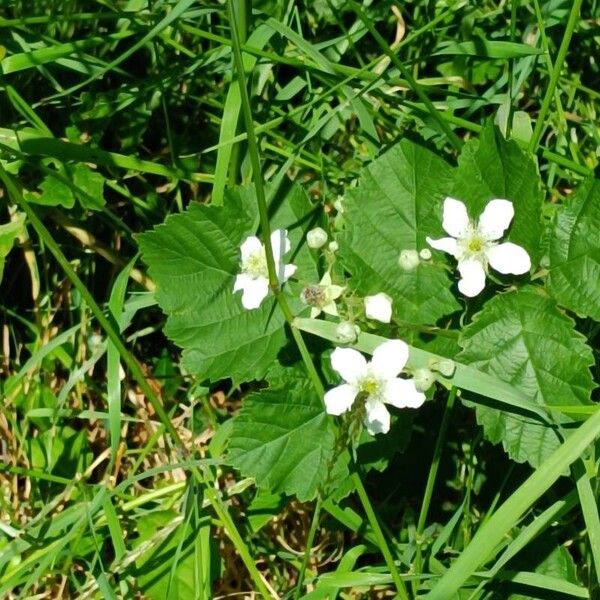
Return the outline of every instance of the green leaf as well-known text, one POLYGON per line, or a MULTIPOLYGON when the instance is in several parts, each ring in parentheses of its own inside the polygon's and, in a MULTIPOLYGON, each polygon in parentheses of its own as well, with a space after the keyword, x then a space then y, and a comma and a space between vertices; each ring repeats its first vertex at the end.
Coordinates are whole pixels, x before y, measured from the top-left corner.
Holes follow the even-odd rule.
POLYGON ((352 275, 350 284, 358 293, 366 295, 384 291, 392 297, 395 318, 413 323, 434 323, 441 317, 457 310, 459 306, 450 291, 450 283, 444 264, 422 260, 413 271, 408 272, 401 269, 398 263, 399 252, 404 249, 420 249, 428 247, 425 237, 441 234, 441 205, 452 184, 452 171, 448 164, 431 152, 407 140, 403 140, 371 164, 364 170, 358 187, 348 192, 345 200, 347 228, 340 241, 340 251, 345 266, 352 275))
POLYGON ((105 204, 104 193, 104 177, 99 173, 83 163, 80 163, 69 169, 69 173, 72 177, 73 184, 84 193, 77 194, 79 201, 83 208, 91 210, 101 210, 105 204))
MULTIPOLYGON (((246 397, 241 410, 234 420, 233 430, 229 445, 229 459, 232 465, 241 471, 242 475, 254 478, 259 489, 296 496, 302 501, 313 499, 318 490, 327 482, 330 468, 336 462, 335 449, 335 429, 333 421, 324 411, 322 404, 308 381, 291 372, 286 387, 270 388, 246 397)), ((335 477, 345 478, 347 469, 338 469, 339 463, 335 470, 335 477)))
MULTIPOLYGON (((463 331, 460 342, 463 349, 458 359, 505 381, 525 394, 532 404, 540 406, 566 406, 589 405, 591 392, 594 387, 589 367, 594 363, 591 349, 586 345, 584 337, 574 329, 574 322, 558 310, 554 301, 531 286, 518 291, 497 296, 488 302, 463 331)), ((518 462, 528 462, 535 468, 560 445, 559 437, 553 428, 525 416, 477 405, 477 420, 483 427, 487 439, 494 443, 501 443, 511 458, 518 462)), ((553 416, 558 423, 568 422, 568 418, 553 410, 553 416)))
MULTIPOLYGON (((263 378, 285 343, 284 319, 272 295, 266 298, 258 310, 247 311, 242 306, 239 293, 233 294, 234 281, 239 269, 240 245, 246 236, 255 234, 257 221, 253 188, 242 188, 226 194, 226 205, 218 207, 194 204, 184 213, 170 216, 152 231, 137 236, 143 257, 148 266, 150 274, 157 284, 156 299, 168 317, 165 334, 183 349, 182 365, 185 370, 214 381, 230 377, 237 383, 263 378)), ((298 188, 292 188, 285 198, 279 199, 272 223, 272 227, 287 227, 292 246, 288 259, 298 266, 297 278, 316 279, 314 262, 306 246, 301 245, 310 205, 304 193, 298 188)))
POLYGON ((475 56, 483 58, 502 59, 509 59, 542 54, 543 50, 534 47, 526 44, 504 41, 490 41, 482 38, 471 41, 461 42, 452 41, 440 43, 440 49, 432 55, 446 55, 475 56))
POLYGON ((5 259, 12 248, 15 240, 25 232, 24 221, 25 223, 25 213, 18 213, 12 221, 8 223, 0 225, 0 282, 2 281, 5 259))
MULTIPOLYGON (((200 551, 198 534, 202 529, 201 525, 183 521, 165 537, 162 532, 171 525, 178 516, 174 511, 166 510, 153 512, 140 517, 136 523, 140 534, 135 543, 139 547, 145 542, 149 547, 136 562, 136 579, 145 596, 153 600, 167 600, 172 597, 184 600, 198 598, 201 590, 196 566, 197 556, 200 551)), ((203 563, 210 566, 212 561, 218 560, 217 551, 210 544, 208 554, 202 557, 203 563)))
POLYGON ((589 316, 600 322, 600 245, 598 241, 600 237, 600 181, 596 179, 589 179, 582 183, 566 207, 559 214, 552 228, 550 240, 550 268, 547 282, 548 290, 559 303, 580 315, 589 316))
POLYGON ((470 140, 464 147, 460 157, 451 196, 465 202, 472 218, 478 218, 489 201, 494 198, 503 198, 512 201, 515 211, 515 215, 505 238, 525 248, 529 253, 534 266, 540 258, 541 210, 543 198, 536 166, 531 157, 520 149, 516 142, 505 140, 497 127, 490 122, 482 129, 480 138, 470 140))

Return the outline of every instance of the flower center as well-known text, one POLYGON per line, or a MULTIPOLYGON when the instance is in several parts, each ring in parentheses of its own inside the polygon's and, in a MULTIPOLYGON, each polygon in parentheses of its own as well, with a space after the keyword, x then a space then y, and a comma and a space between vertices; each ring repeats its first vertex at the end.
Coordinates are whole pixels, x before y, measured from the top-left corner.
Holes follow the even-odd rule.
POLYGON ((469 240, 468 245, 468 250, 474 254, 479 253, 483 250, 484 244, 483 240, 475 235, 474 237, 469 240))
POLYGON ((243 272, 255 279, 262 277, 268 278, 268 272, 266 258, 264 251, 250 255, 243 266, 243 272))
POLYGON ((368 397, 378 396, 380 394, 382 387, 381 381, 377 378, 371 375, 368 375, 359 382, 359 388, 361 393, 368 397))
POLYGON ((329 301, 326 288, 323 286, 315 285, 305 287, 301 295, 302 299, 307 305, 320 308, 327 304, 329 301))

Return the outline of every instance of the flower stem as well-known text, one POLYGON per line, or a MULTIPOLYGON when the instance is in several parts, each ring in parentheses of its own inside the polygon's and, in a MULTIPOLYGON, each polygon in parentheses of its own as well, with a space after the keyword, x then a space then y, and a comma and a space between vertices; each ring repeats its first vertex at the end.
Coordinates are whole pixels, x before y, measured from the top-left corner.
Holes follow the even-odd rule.
POLYGON ((294 600, 299 600, 305 576, 305 574, 311 554, 318 525, 322 503, 321 495, 318 495, 311 523, 305 546, 304 554, 300 571, 299 572, 297 585, 293 596, 294 600))
POLYGON ((233 1, 229 0, 228 4, 234 59, 240 91, 241 105, 246 128, 248 147, 253 173, 253 177, 262 233, 266 256, 270 287, 273 292, 285 318, 289 326, 310 378, 321 400, 323 399, 324 389, 301 333, 293 324, 293 316, 286 299, 281 292, 277 275, 272 246, 270 238, 271 231, 261 166, 259 149, 253 120, 251 106, 245 80, 241 47, 233 1))
POLYGON ((566 27, 549 82, 529 145, 529 151, 532 153, 536 152, 538 146, 546 124, 546 119, 550 106, 567 53, 574 30, 579 20, 579 16, 582 0, 574 0, 566 27))
POLYGON ((423 534, 436 480, 443 448, 446 438, 446 436, 457 394, 458 388, 453 386, 450 391, 448 397, 435 447, 426 485, 416 530, 416 546, 415 569, 417 574, 421 574, 422 560, 422 555, 421 538, 423 534))
POLYGON ((398 595, 401 600, 409 600, 408 592, 397 568, 387 542, 385 538, 365 489, 358 473, 355 471, 352 475, 354 485, 370 525, 378 541, 378 545, 395 584, 398 595))

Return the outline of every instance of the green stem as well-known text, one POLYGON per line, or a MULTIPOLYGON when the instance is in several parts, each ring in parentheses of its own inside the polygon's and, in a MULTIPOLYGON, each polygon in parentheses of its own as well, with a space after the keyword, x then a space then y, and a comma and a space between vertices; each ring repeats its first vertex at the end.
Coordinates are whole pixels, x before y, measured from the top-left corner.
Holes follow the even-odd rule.
MULTIPOLYGON (((84 300, 118 351, 121 358, 127 366, 166 429, 183 454, 187 454, 187 449, 168 416, 159 398, 151 387, 139 364, 123 343, 118 332, 96 302, 85 285, 75 272, 50 233, 23 197, 9 175, 0 164, 0 177, 13 201, 23 210, 40 238, 53 255, 84 300)), ((256 587, 265 598, 272 598, 257 569, 256 564, 217 492, 206 480, 197 468, 193 468, 192 473, 197 480, 205 486, 205 493, 216 513, 223 523, 228 535, 243 561, 256 587)))
POLYGON ((546 119, 550 106, 567 53, 574 30, 578 21, 582 0, 574 0, 572 5, 571 10, 567 24, 554 66, 548 87, 546 91, 529 146, 529 151, 533 153, 536 151, 546 123, 546 119))
POLYGON ((443 449, 450 420, 457 394, 458 388, 452 387, 449 393, 434 451, 431 465, 428 476, 416 530, 416 547, 415 570, 417 574, 421 574, 422 560, 422 553, 421 540, 425 526, 429 509, 431 502, 443 449))
POLYGON ((427 95, 416 81, 409 70, 405 66, 395 53, 377 31, 369 18, 363 11, 360 5, 353 0, 348 1, 358 16, 367 28, 385 54, 389 57, 392 62, 400 72, 402 76, 427 109, 429 113, 446 135, 456 150, 460 151, 462 147, 462 143, 460 139, 454 132, 435 107, 427 95))
POLYGON ((294 595, 294 600, 299 600, 305 576, 305 574, 311 554, 311 550, 313 546, 318 525, 322 501, 319 495, 317 499, 313 516, 306 542, 304 552, 301 568, 299 572, 298 579, 294 595))
POLYGON ((233 5, 233 0, 229 0, 228 4, 235 64, 240 90, 241 106, 246 128, 248 147, 252 168, 262 234, 265 249, 269 279, 269 285, 275 296, 285 318, 289 326, 310 378, 319 396, 322 401, 324 389, 319 376, 315 368, 308 349, 300 332, 293 324, 293 316, 286 299, 281 292, 275 264, 270 236, 271 231, 261 166, 259 149, 253 120, 251 106, 244 75, 243 62, 240 42, 233 5))
POLYGON ((354 485, 370 525, 378 541, 378 545, 394 582, 399 597, 403 600, 409 600, 408 592, 398 570, 382 530, 369 499, 360 477, 356 471, 352 475, 354 485))

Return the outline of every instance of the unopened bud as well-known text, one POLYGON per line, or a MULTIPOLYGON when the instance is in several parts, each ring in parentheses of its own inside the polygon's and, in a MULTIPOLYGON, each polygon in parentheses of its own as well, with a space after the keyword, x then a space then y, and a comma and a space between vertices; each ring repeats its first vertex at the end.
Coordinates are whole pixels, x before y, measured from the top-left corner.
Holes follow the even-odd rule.
POLYGON ((328 246, 329 251, 330 251, 333 253, 337 252, 338 248, 339 250, 339 245, 337 241, 331 241, 328 246))
POLYGON ((427 368, 419 368, 414 371, 413 375, 413 379, 415 387, 418 391, 423 392, 427 391, 435 381, 435 377, 433 373, 427 368))
POLYGON ((340 195, 339 194, 337 198, 334 202, 334 207, 338 213, 343 214, 344 212, 344 197, 340 195))
POLYGON ((328 239, 328 235, 326 231, 320 227, 315 228, 310 230, 307 234, 307 243, 310 248, 314 249, 318 249, 325 245, 328 239))
POLYGON ((375 295, 365 297, 364 301, 366 318, 377 320, 384 323, 390 323, 392 314, 392 298, 386 294, 382 292, 375 295))
POLYGON ((360 332, 360 328, 352 323, 348 321, 342 321, 337 325, 336 330, 336 340, 343 344, 350 344, 355 342, 360 332))
POLYGON ((412 271, 418 266, 419 262, 419 254, 416 250, 410 249, 405 249, 407 250, 402 250, 398 258, 398 262, 401 268, 406 271, 412 271))
POLYGON ((431 250, 428 248, 423 248, 419 253, 420 258, 424 260, 430 260, 432 256, 431 250))

